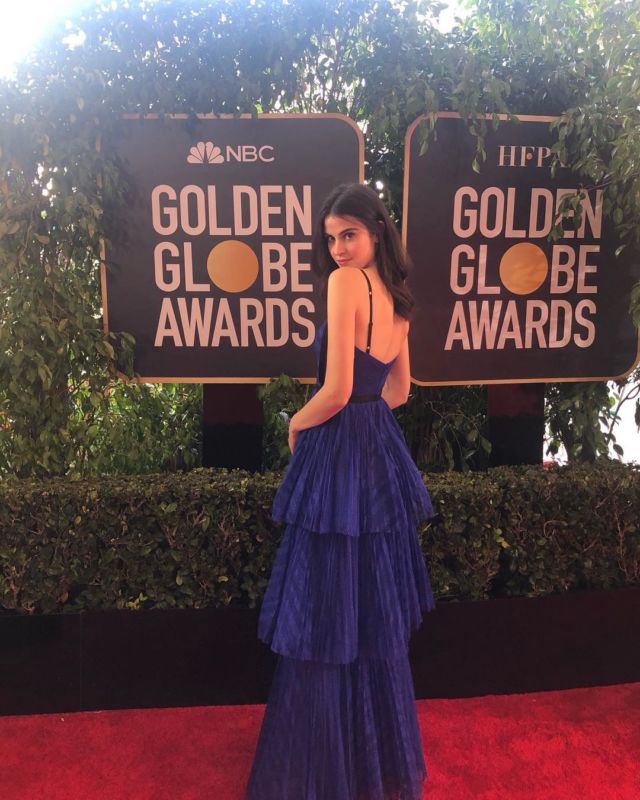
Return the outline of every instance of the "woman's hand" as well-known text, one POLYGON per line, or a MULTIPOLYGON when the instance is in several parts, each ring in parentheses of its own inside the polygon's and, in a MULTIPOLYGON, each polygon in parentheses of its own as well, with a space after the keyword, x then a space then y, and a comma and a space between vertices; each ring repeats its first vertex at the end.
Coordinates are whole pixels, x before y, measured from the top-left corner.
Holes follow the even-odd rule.
POLYGON ((299 433, 299 430, 296 425, 296 413, 290 419, 289 427, 288 444, 292 454, 296 445, 296 441, 299 433))

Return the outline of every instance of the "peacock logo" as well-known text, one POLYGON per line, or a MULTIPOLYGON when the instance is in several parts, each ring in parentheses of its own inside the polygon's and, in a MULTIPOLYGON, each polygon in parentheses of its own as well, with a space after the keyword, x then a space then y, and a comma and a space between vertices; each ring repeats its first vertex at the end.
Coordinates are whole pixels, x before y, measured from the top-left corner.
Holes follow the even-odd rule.
POLYGON ((187 160, 188 163, 197 164, 215 164, 224 163, 225 159, 220 148, 211 141, 204 142, 202 141, 191 147, 187 160))
POLYGON ((228 145, 224 146, 224 150, 211 141, 201 141, 191 147, 186 162, 193 164, 218 164, 232 162, 254 163, 258 161, 269 163, 275 161, 275 151, 273 145, 262 145, 258 146, 253 144, 228 145))

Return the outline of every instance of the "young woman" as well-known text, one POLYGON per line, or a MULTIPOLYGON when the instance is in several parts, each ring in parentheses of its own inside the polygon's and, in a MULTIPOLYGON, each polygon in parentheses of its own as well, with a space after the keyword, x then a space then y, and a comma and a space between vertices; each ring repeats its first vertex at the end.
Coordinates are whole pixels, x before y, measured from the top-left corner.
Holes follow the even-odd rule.
POLYGON ((258 636, 279 655, 246 792, 246 800, 419 800, 426 774, 408 654, 409 635, 435 603, 416 529, 418 521, 433 516, 431 500, 391 409, 406 401, 411 383, 407 335, 414 301, 406 284, 407 260, 396 229, 377 194, 366 186, 351 184, 338 186, 327 198, 319 214, 313 245, 312 268, 323 281, 323 294, 327 299, 327 319, 316 332, 317 384, 307 404, 290 420, 289 443, 292 455, 273 502, 272 519, 287 522, 259 614, 258 636))

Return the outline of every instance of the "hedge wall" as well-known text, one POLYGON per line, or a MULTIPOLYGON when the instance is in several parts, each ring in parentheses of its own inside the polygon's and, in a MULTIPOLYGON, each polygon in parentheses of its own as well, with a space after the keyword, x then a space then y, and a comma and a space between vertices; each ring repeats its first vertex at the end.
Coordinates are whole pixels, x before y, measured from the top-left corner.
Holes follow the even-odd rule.
MULTIPOLYGON (((259 606, 284 527, 270 519, 270 506, 282 474, 200 468, 189 472, 73 481, 58 477, 47 480, 8 479, 0 483, 0 608, 6 613, 66 613, 88 609, 259 606)), ((438 516, 421 524, 418 533, 438 600, 474 600, 505 596, 532 596, 571 590, 620 588, 640 584, 640 468, 615 462, 567 467, 503 467, 481 472, 424 474, 438 516)))

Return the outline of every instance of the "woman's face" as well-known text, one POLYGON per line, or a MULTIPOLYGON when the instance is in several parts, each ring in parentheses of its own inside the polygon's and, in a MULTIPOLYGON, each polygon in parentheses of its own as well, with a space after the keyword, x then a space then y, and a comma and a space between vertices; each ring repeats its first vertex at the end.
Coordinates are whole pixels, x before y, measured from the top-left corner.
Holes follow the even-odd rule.
POLYGON ((371 234, 365 225, 357 217, 329 215, 325 218, 324 229, 329 253, 339 267, 348 267, 365 268, 375 263, 375 246, 378 238, 371 234))

